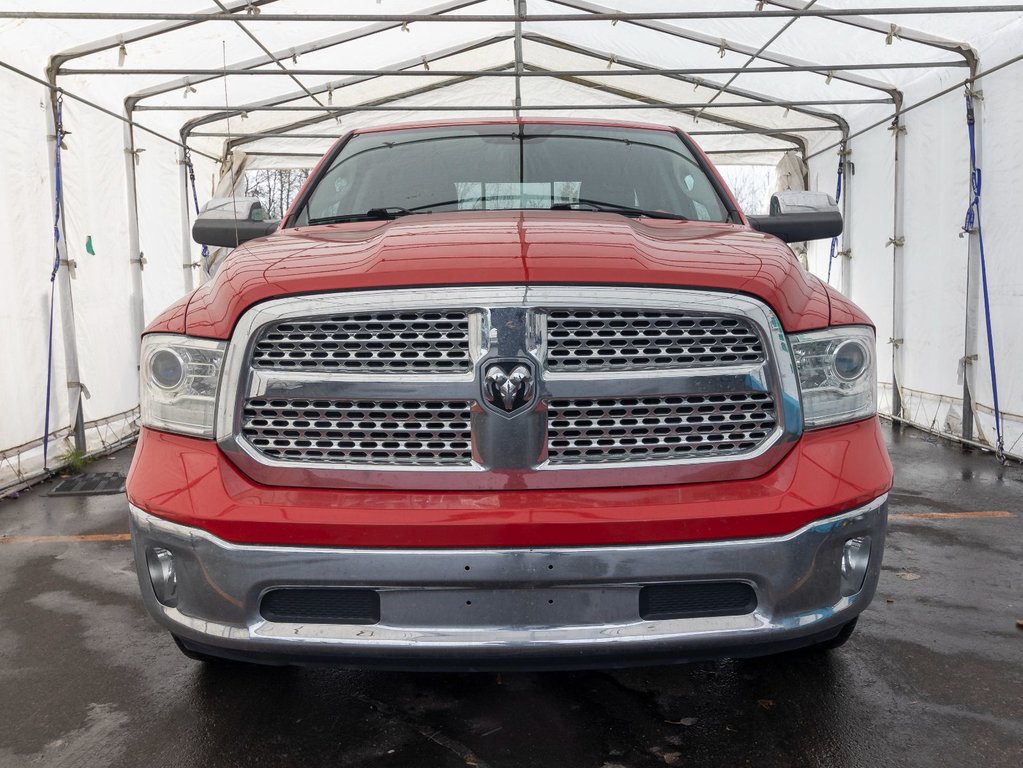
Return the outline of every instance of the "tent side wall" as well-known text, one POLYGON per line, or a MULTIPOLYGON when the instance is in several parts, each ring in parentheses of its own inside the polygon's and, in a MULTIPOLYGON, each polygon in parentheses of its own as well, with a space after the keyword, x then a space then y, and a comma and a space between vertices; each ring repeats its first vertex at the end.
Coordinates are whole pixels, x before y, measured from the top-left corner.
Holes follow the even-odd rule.
MULTIPOLYGON (((144 132, 136 132, 136 148, 142 148, 135 170, 138 196, 140 250, 145 259, 141 297, 135 292, 129 232, 129 184, 125 161, 125 123, 66 97, 62 106, 66 148, 61 153, 63 197, 63 241, 74 267, 71 273, 71 304, 80 380, 86 389, 82 407, 85 454, 97 453, 133 437, 138 428, 136 307, 141 300, 146 323, 186 291, 182 252, 181 196, 187 192, 182 182, 179 147, 144 132)), ((5 279, 0 282, 0 319, 6 332, 0 336, 0 354, 4 360, 21 361, 20 367, 6 366, 0 380, 0 401, 6 405, 0 425, 0 488, 18 486, 44 470, 43 442, 50 310, 54 186, 49 170, 53 148, 49 91, 42 86, 5 71, 1 75, 9 108, 23 118, 0 125, 0 158, 14 183, 0 187, 0 246, 5 279)), ((50 374, 50 416, 46 466, 58 468, 74 445, 64 347, 71 339, 62 326, 63 303, 58 280, 53 319, 53 362, 50 374)), ((209 198, 217 164, 199 155, 194 156, 200 204, 209 198)), ((193 280, 199 284, 199 269, 193 269, 193 280)), ((191 261, 200 259, 197 245, 191 261)))
MULTIPOLYGON (((987 262, 992 324, 1000 401, 1004 419, 1005 450, 1017 457, 1023 457, 1023 289, 1023 271, 1021 267, 1020 180, 1023 169, 1023 98, 1023 65, 1021 61, 984 78, 980 84, 984 100, 978 102, 982 150, 982 218, 987 262)), ((972 283, 978 315, 973 349, 979 357, 972 367, 976 406, 977 437, 993 443, 995 432, 983 300, 978 279, 972 283)), ((998 37, 998 49, 986 53, 992 65, 1018 55, 1023 23, 1018 23, 998 37)), ((974 242, 974 260, 978 256, 974 242)), ((965 209, 965 194, 961 207, 965 209)))
MULTIPOLYGON (((846 176, 852 207, 846 235, 852 246, 847 265, 841 255, 833 262, 831 281, 865 309, 877 325, 879 409, 885 415, 894 415, 893 358, 898 360, 902 420, 927 430, 994 446, 996 435, 977 236, 961 232, 970 196, 970 173, 964 88, 958 88, 904 114, 900 153, 904 184, 900 203, 904 208, 902 231, 896 232, 892 214, 896 200, 895 137, 885 124, 854 137, 849 144, 854 171, 846 176), (964 413, 964 378, 970 383, 973 417, 964 413), (898 248, 888 242, 896 236, 905 240, 898 248)), ((976 101, 980 163, 983 172, 982 211, 992 325, 1006 453, 1021 458, 1023 454, 1023 345, 1019 333, 1023 276, 1014 255, 1019 252, 1018 181, 1023 155, 1018 138, 1023 130, 1023 106, 1018 99, 1022 62, 981 78, 977 85, 983 99, 976 101)), ((829 151, 809 160, 810 187, 834 194, 836 153, 829 151)), ((829 242, 810 246, 810 269, 823 278, 827 277, 829 242)), ((934 78, 913 97, 920 99, 953 83, 934 78)), ((1004 44, 987 53, 993 66, 1011 56, 1004 44)))
MULTIPOLYGON (((0 285, 0 359, 4 361, 0 378, 0 402, 4 405, 0 422, 0 489, 34 473, 43 466, 41 438, 44 432, 51 287, 50 275, 54 259, 54 244, 47 235, 53 231, 53 185, 48 171, 54 143, 48 137, 49 92, 34 83, 0 70, 0 85, 5 95, 5 109, 19 118, 0 121, 0 164, 4 169, 5 184, 0 184, 0 263, 3 273, 0 285)), ((49 430, 63 437, 70 423, 61 324, 61 300, 58 292, 54 306, 53 356, 49 430)), ((65 449, 59 440, 49 451, 57 456, 65 449)))
POLYGON ((960 237, 968 191, 969 168, 962 92, 956 91, 911 112, 905 119, 904 155, 906 186, 904 194, 905 222, 902 234, 906 244, 897 251, 902 261, 902 282, 894 300, 901 304, 900 342, 896 354, 901 355, 902 369, 901 392, 903 417, 913 423, 953 434, 961 434, 962 414, 962 386, 960 374, 967 306, 966 281, 970 238, 960 237))

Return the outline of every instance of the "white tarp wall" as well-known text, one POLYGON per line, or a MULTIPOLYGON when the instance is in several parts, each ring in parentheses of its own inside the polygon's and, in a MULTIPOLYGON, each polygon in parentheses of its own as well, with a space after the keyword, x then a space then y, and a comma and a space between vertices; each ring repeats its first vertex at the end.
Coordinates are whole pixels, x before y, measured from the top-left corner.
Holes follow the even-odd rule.
MULTIPOLYGON (((880 411, 891 415, 895 407, 893 361, 898 374, 902 418, 913 424, 954 438, 964 435, 964 379, 968 381, 973 410, 972 440, 994 446, 996 430, 977 236, 962 232, 970 195, 969 149, 964 88, 959 87, 903 114, 900 153, 903 170, 904 224, 900 233, 895 229, 895 136, 887 123, 850 140, 848 147, 855 173, 846 177, 852 200, 845 242, 851 254, 838 256, 831 266, 831 281, 867 311, 877 325, 880 411), (888 244, 899 235, 905 240, 901 247, 888 244)), ((1008 66, 978 80, 974 104, 982 174, 982 220, 988 271, 988 287, 1005 453, 1023 457, 1023 369, 1019 331, 1023 324, 1023 270, 1016 259, 1022 230, 1018 217, 1023 156, 1019 140, 1023 126, 1023 68, 1008 66)), ((981 72, 1018 55, 1023 36, 1020 22, 978 49, 981 72)), ((834 193, 838 154, 833 150, 810 159, 811 186, 834 193)), ((957 77, 930 73, 905 91, 910 106, 959 83, 957 77)), ((822 278, 828 276, 829 242, 813 246, 810 268, 822 278)))
MULTIPOLYGON (((983 217, 993 332, 1007 451, 1023 457, 1023 270, 1018 265, 1019 178, 1023 177, 1023 6, 988 14, 979 1, 971 12, 896 16, 768 16, 792 8, 818 13, 893 5, 885 0, 770 1, 759 16, 745 0, 692 0, 676 13, 740 13, 726 18, 543 20, 551 14, 658 13, 668 4, 651 0, 619 0, 612 8, 584 0, 528 0, 517 44, 513 0, 363 0, 342 4, 308 0, 231 0, 222 6, 236 16, 220 21, 168 18, 167 4, 153 0, 97 0, 86 11, 116 16, 84 19, 85 8, 55 0, 6 0, 0 10, 0 89, 9 118, 0 125, 0 157, 6 180, 0 187, 0 347, 0 489, 28 481, 43 470, 42 444, 49 373, 49 467, 55 467, 74 442, 79 392, 87 453, 130 439, 137 427, 137 336, 140 325, 203 279, 198 246, 185 242, 193 201, 183 173, 181 138, 191 147, 200 206, 211 196, 230 152, 245 152, 248 168, 308 165, 351 127, 436 118, 512 115, 515 78, 478 76, 481 70, 524 71, 519 86, 523 115, 611 118, 676 125, 692 133, 718 164, 777 164, 786 155, 804 161, 809 188, 835 193, 838 143, 849 134, 844 197, 849 222, 832 261, 828 242, 810 244, 806 258, 812 271, 859 302, 878 325, 880 407, 894 409, 893 371, 897 371, 902 418, 935 431, 993 444, 995 429, 976 234, 959 237, 970 194, 963 88, 972 54, 979 73, 1015 61, 976 82, 983 185, 983 217), (70 262, 57 273, 51 362, 48 366, 54 186, 51 94, 47 69, 57 56, 65 126, 63 240, 70 262), (441 14, 490 18, 457 23, 398 20, 402 14, 441 14), (293 14, 342 14, 374 18, 295 22, 293 14), (902 103, 899 165, 890 125, 898 98, 902 103), (127 153, 126 99, 131 101, 137 162, 127 153), (963 412, 963 376, 971 388, 974 418, 963 412), (648 68, 674 71, 624 77, 607 74, 648 68), (82 11, 76 18, 48 17, 49 11, 82 11), (378 74, 394 70, 423 72, 414 78, 378 74), (224 69, 257 73, 219 76, 224 69), (945 88, 949 93, 917 106, 945 88)), ((197 0, 173 12, 212 14, 222 10, 197 0)), ((953 0, 932 0, 929 5, 959 10, 953 0)))

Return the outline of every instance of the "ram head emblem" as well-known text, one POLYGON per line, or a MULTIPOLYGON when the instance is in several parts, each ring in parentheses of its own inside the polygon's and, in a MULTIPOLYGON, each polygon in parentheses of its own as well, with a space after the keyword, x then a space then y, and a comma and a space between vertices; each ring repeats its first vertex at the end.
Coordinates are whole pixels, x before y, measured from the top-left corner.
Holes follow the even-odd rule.
POLYGON ((496 408, 507 413, 511 413, 524 407, 532 401, 535 393, 535 382, 533 372, 529 366, 520 362, 511 361, 490 364, 486 369, 483 381, 483 394, 486 401, 496 408))

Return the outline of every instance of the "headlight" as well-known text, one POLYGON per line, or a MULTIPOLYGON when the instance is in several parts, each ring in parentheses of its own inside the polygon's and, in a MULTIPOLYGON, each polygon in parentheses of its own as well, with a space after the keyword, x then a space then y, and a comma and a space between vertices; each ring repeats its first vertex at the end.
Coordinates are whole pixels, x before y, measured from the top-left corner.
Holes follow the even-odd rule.
POLYGON ((796 334, 789 337, 800 382, 805 429, 810 429, 852 421, 871 416, 876 412, 875 394, 876 390, 875 339, 872 329, 862 326, 847 326, 796 334))
POLYGON ((141 356, 140 406, 142 425, 166 431, 209 438, 214 437, 215 410, 223 359, 228 343, 179 335, 154 334, 143 337, 141 356))

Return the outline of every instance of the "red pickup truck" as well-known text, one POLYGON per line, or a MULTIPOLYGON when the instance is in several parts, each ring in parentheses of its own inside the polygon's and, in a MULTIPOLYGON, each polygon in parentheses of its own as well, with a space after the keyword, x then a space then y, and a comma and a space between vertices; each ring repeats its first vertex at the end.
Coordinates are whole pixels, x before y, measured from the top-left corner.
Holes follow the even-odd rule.
POLYGON ((238 245, 212 280, 165 311, 144 333, 141 360, 142 428, 127 487, 135 558, 145 607, 190 657, 280 663, 327 661, 394 668, 588 667, 759 655, 802 647, 833 648, 846 640, 874 593, 882 560, 892 470, 876 419, 875 331, 861 310, 802 268, 785 242, 830 237, 842 228, 837 210, 792 211, 779 197, 770 216, 745 217, 705 155, 688 136, 672 128, 591 121, 506 120, 437 123, 353 131, 329 150, 281 223, 202 216, 192 231, 204 243, 238 245))

